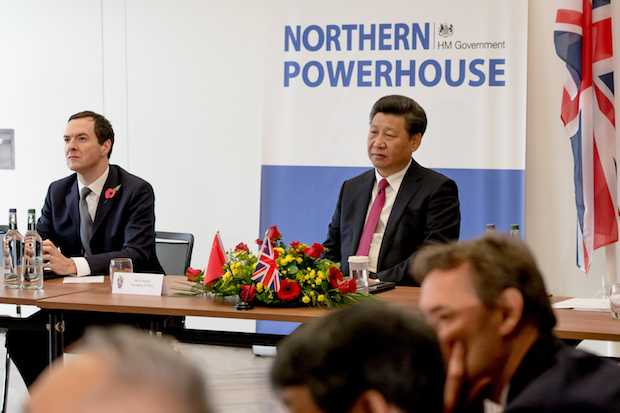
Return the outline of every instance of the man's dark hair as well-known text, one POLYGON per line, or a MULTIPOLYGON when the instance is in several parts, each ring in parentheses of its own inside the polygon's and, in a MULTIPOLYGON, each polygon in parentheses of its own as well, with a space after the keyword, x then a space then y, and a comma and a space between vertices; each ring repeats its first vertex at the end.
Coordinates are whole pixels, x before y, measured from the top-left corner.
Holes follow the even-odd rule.
POLYGON ((508 288, 515 288, 521 292, 524 300, 524 307, 521 322, 529 322, 536 326, 542 334, 550 333, 556 322, 542 276, 528 247, 523 242, 502 235, 489 235, 470 241, 430 246, 418 252, 412 268, 414 279, 421 285, 424 277, 434 270, 451 270, 468 264, 470 277, 477 296, 487 308, 494 308, 501 293, 508 288))
POLYGON ((370 113, 370 121, 371 123, 376 114, 379 113, 394 115, 405 118, 405 130, 409 133, 410 138, 419 132, 422 136, 426 130, 427 122, 427 118, 424 109, 414 100, 405 96, 397 95, 391 95, 380 98, 374 105, 370 113))
POLYGON ((373 389, 381 394, 388 403, 396 406, 405 412, 442 412, 445 375, 443 361, 436 334, 419 316, 386 304, 365 302, 335 311, 308 324, 301 326, 281 342, 271 373, 271 379, 274 387, 306 386, 318 406, 328 413, 348 411, 363 392, 373 389))
POLYGON ((68 122, 72 120, 84 118, 93 118, 94 122, 94 130, 97 137, 99 145, 103 145, 106 140, 110 140, 111 142, 110 150, 107 156, 109 160, 111 155, 114 142, 114 132, 112 127, 109 121, 103 116, 91 111, 83 111, 73 115, 69 118, 68 122))

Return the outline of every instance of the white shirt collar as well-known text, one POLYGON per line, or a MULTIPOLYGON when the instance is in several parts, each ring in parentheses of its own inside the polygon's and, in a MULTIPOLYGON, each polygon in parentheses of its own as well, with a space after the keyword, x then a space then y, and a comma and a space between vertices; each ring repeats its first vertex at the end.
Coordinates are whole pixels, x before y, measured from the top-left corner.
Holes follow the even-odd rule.
MULTIPOLYGON (((92 192, 96 194, 97 197, 100 197, 104 186, 109 174, 110 169, 109 164, 104 173, 96 180, 92 184, 88 185, 92 192)), ((78 178, 78 190, 80 194, 82 189, 86 186, 78 178)))
POLYGON ((376 186, 382 179, 386 179, 391 188, 397 192, 402 182, 407 171, 412 163, 412 158, 410 158, 409 162, 404 168, 397 172, 390 175, 386 178, 380 175, 375 167, 376 186))

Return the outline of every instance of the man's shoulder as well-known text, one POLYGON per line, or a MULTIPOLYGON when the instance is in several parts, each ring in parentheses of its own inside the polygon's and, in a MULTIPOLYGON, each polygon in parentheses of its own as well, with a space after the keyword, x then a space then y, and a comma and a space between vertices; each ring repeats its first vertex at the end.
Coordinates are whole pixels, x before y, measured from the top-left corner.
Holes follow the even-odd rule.
POLYGON ((547 367, 537 376, 530 377, 526 386, 507 406, 506 413, 524 411, 532 408, 539 409, 534 411, 562 412, 571 410, 575 406, 581 406, 588 409, 581 411, 604 412, 617 411, 617 406, 620 401, 620 368, 615 363, 587 352, 575 349, 569 346, 564 345, 556 347, 556 351, 546 354, 551 360, 546 360, 547 367))
POLYGON ((76 182, 77 178, 77 175, 78 174, 74 173, 68 176, 52 182, 49 187, 50 192, 51 191, 55 191, 63 189, 70 188, 76 182))
POLYGON ((354 185, 363 183, 368 181, 369 180, 374 180, 375 173, 375 169, 373 168, 372 168, 352 178, 345 180, 344 184, 352 184, 354 185))
POLYGON ((425 180, 440 183, 448 181, 453 181, 450 178, 432 169, 428 168, 422 166, 414 160, 413 160, 411 165, 405 176, 405 180, 409 177, 414 177, 421 178, 425 180))
POLYGON ((117 165, 110 165, 110 174, 108 180, 112 186, 117 183, 109 181, 112 179, 118 179, 118 184, 124 185, 123 184, 134 187, 146 186, 151 188, 151 185, 145 180, 135 175, 128 172, 119 166, 117 165))

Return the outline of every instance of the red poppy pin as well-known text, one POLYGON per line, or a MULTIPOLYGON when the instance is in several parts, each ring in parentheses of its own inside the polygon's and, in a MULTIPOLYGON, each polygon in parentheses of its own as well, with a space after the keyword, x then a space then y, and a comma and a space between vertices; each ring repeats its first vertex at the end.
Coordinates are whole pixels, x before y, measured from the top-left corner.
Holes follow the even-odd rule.
POLYGON ((121 187, 120 183, 119 185, 113 188, 108 188, 105 192, 105 199, 104 204, 106 203, 115 196, 118 191, 119 191, 121 187))

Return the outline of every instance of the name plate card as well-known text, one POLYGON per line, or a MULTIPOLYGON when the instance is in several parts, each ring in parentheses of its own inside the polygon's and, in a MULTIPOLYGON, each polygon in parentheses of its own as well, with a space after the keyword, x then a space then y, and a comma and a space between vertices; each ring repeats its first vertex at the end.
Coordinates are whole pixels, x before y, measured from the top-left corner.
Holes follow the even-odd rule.
POLYGON ((112 293, 121 294, 146 295, 159 296, 167 294, 163 274, 136 273, 122 272, 115 272, 112 287, 112 293))

